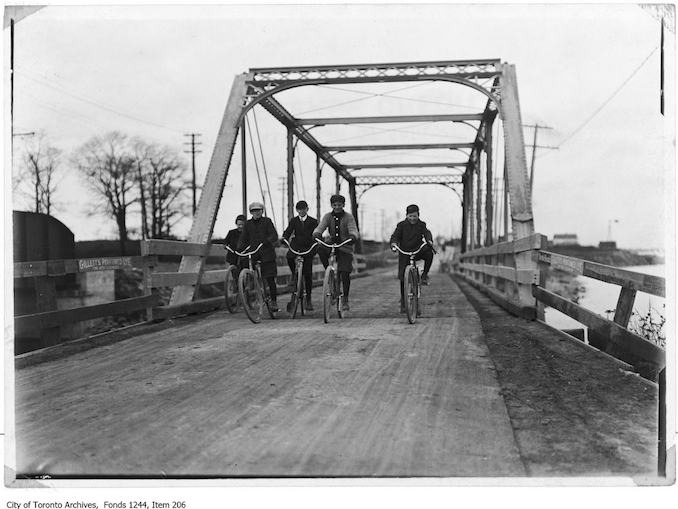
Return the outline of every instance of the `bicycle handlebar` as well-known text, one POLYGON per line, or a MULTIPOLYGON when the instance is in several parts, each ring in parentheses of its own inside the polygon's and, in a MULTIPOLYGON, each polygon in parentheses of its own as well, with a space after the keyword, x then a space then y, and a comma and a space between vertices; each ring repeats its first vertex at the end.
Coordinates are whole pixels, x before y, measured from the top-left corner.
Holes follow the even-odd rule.
MULTIPOLYGON (((233 249, 228 246, 225 246, 227 250, 239 256, 244 257, 252 255, 259 251, 259 250, 263 245, 263 243, 260 243, 257 248, 253 251, 249 252, 239 252, 233 249)), ((249 244, 245 249, 246 249, 250 248, 249 244)))
POLYGON ((328 244, 321 240, 316 238, 316 243, 322 244, 324 246, 328 248, 338 248, 343 246, 349 243, 349 242, 353 242, 353 239, 350 239, 350 238, 339 244, 328 244))
POLYGON ((415 251, 409 252, 403 251, 396 243, 393 247, 398 251, 404 255, 408 256, 412 256, 417 254, 428 244, 427 242, 423 242, 419 248, 415 251))
POLYGON ((298 256, 303 256, 309 254, 316 246, 316 244, 313 244, 307 251, 303 252, 299 252, 293 249, 287 239, 283 238, 282 241, 286 243, 289 248, 291 252, 298 256))

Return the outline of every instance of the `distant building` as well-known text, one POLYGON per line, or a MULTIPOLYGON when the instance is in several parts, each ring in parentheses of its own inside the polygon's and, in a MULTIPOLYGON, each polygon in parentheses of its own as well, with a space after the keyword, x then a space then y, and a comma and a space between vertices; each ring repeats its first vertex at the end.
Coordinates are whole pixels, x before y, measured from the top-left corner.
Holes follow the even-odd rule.
POLYGON ((553 246, 563 246, 567 245, 574 246, 578 246, 579 244, 577 234, 564 233, 566 234, 554 234, 553 239, 553 246))
POLYGON ((600 242, 599 243, 599 249, 604 250, 616 250, 617 248, 616 241, 602 241, 600 242))

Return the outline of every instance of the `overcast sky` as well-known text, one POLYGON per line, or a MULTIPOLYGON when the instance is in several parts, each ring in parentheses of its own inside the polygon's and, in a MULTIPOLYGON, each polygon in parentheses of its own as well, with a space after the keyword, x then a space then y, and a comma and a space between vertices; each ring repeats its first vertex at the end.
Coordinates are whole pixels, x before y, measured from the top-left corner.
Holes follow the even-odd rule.
MULTIPOLYGON (((89 138, 115 129, 184 151, 185 133, 200 132, 203 152, 197 157, 198 177, 204 176, 234 75, 255 67, 497 58, 516 65, 523 124, 541 123, 554 129, 539 131, 539 143, 560 149, 538 149, 533 203, 536 230, 551 237, 555 233, 578 233, 581 243, 590 244, 607 239, 609 221, 618 220, 611 233, 622 247, 663 247, 666 207, 665 160, 672 160, 672 135, 659 111, 660 21, 634 4, 614 5, 436 5, 418 6, 386 5, 202 7, 46 7, 16 24, 15 132, 44 130, 51 142, 68 154, 89 138)), ((458 86, 424 85, 407 89, 407 82, 375 86, 304 88, 278 96, 289 110, 304 117, 480 111, 485 100, 458 86), (368 97, 368 93, 390 94, 397 97, 368 97)), ((386 224, 402 217, 407 203, 417 202, 434 235, 459 235, 461 210, 457 196, 442 186, 382 186, 369 191, 362 198, 365 237, 379 237, 382 209, 386 224)), ((116 237, 114 223, 86 213, 97 200, 85 191, 66 157, 54 215, 71 228, 77 240, 116 237)), ((440 142, 456 133, 415 127, 405 131, 409 136, 366 128, 318 128, 312 133, 323 142, 353 139, 351 143, 440 142)), ((279 180, 285 171, 285 131, 261 109, 257 114, 271 190, 280 222, 281 211, 279 180)), ((223 237, 241 208, 239 156, 236 150, 214 234, 223 237)), ((314 205, 314 157, 302 148, 297 163, 299 194, 314 205)), ((463 154, 419 154, 423 160, 465 160, 463 154)), ((260 195, 255 171, 247 177, 250 199, 260 195)), ((674 34, 667 31, 667 63, 674 61, 674 34)), ((330 190, 332 175, 325 171, 323 208, 330 190)), ((669 81, 667 109, 674 108, 674 81, 669 81)), ((411 155, 391 154, 391 162, 413 161, 411 155)), ((375 154, 353 154, 343 161, 365 160, 375 154)), ((187 220, 176 232, 184 236, 190 225, 187 220)), ((17 137, 14 153, 21 152, 23 142, 17 137)), ((526 143, 532 140, 532 129, 525 129, 526 143)))

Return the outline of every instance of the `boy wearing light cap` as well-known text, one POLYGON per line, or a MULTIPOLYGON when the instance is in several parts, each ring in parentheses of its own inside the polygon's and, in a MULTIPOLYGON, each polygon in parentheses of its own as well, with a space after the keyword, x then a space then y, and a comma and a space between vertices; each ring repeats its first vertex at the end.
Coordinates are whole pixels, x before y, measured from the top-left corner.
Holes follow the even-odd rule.
MULTIPOLYGON (((302 200, 295 205, 298 215, 291 219, 288 226, 283 233, 283 238, 289 241, 291 248, 299 252, 307 251, 315 243, 313 235, 313 232, 318 225, 318 220, 308 215, 308 205, 306 201, 302 200)), ((312 283, 312 265, 315 252, 312 252, 304 257, 302 271, 304 279, 306 298, 306 309, 313 311, 311 299, 312 283)), ((294 274, 296 255, 289 249, 286 256, 292 274, 294 274)), ((291 308, 288 303, 288 312, 291 308)))
MULTIPOLYGON (((250 246, 251 249, 256 249, 259 244, 264 244, 257 254, 253 255, 253 261, 261 260, 261 268, 262 276, 267 282, 269 286, 271 298, 272 311, 278 311, 277 302, 277 289, 275 279, 277 275, 276 255, 274 246, 278 241, 279 238, 274 225, 270 218, 263 217, 264 205, 259 202, 254 202, 249 205, 249 210, 253 217, 246 221, 242 232, 238 241, 238 251, 243 251, 246 246, 250 246)), ((246 264, 248 260, 244 259, 242 263, 246 264)))
MULTIPOLYGON (((415 256, 415 260, 424 260, 424 267, 421 279, 421 285, 428 285, 428 275, 433 259, 433 251, 431 248, 433 241, 431 232, 427 228, 425 223, 419 219, 419 208, 415 203, 406 207, 406 219, 398 223, 395 230, 390 239, 391 248, 395 250, 394 246, 397 246, 404 251, 412 252, 417 250, 421 245, 423 240, 430 244, 427 246, 415 256)), ((399 253, 399 258, 398 277, 400 281, 400 313, 406 312, 404 300, 404 272, 406 267, 409 263, 409 257, 399 253)))
MULTIPOLYGON (((354 217, 344 210, 345 200, 344 196, 336 194, 331 197, 330 201, 332 212, 325 214, 313 233, 313 237, 320 238, 327 229, 330 235, 329 243, 338 244, 350 238, 355 242, 359 235, 354 217)), ((342 310, 346 311, 350 310, 349 302, 350 280, 350 274, 353 269, 352 263, 353 257, 353 244, 347 244, 336 251, 339 278, 342 282, 344 297, 342 310)), ((329 263, 329 250, 323 246, 319 246, 318 253, 322 264, 326 269, 329 263)))

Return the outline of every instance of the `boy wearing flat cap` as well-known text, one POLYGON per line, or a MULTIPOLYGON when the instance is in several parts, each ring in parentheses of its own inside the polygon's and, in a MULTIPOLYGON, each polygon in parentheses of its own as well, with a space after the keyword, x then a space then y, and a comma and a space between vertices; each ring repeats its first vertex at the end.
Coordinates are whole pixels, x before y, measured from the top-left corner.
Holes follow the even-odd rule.
MULTIPOLYGON (((313 235, 313 232, 318 225, 318 220, 308 215, 308 205, 306 201, 302 200, 295 205, 298 215, 290 220, 289 224, 283 233, 283 238, 290 242, 291 248, 299 252, 305 252, 315 243, 313 235)), ((304 279, 306 298, 306 309, 313 311, 311 299, 312 283, 312 265, 315 252, 313 251, 309 254, 304 256, 302 271, 304 279)), ((286 256, 292 274, 294 275, 296 255, 289 249, 286 256)), ((288 312, 291 308, 288 304, 288 312)))
MULTIPOLYGON (((404 251, 412 252, 417 250, 421 246, 422 241, 426 241, 428 245, 424 248, 415 256, 415 260, 424 260, 424 267, 421 279, 421 285, 428 285, 428 275, 433 259, 433 251, 431 248, 433 241, 431 232, 427 228, 425 223, 419 219, 419 207, 413 204, 406 207, 406 219, 398 223, 395 230, 390 239, 391 248, 395 250, 394 246, 398 246, 404 251)), ((398 277, 400 281, 400 313, 406 312, 404 300, 404 272, 406 267, 409 263, 409 257, 399 253, 398 277)))
MULTIPOLYGON (((332 212, 325 214, 313 232, 314 237, 321 238, 326 229, 330 235, 329 243, 338 244, 350 238, 355 242, 360 237, 354 217, 344 210, 345 200, 344 196, 337 194, 331 197, 330 201, 332 212)), ((353 269, 352 263, 353 257, 353 244, 347 244, 336 251, 339 278, 342 282, 344 297, 342 310, 349 311, 350 274, 353 269)), ((330 251, 323 246, 319 246, 318 253, 323 266, 328 268, 330 251)))
MULTIPOLYGON (((275 279, 277 275, 276 255, 274 246, 278 241, 279 237, 271 219, 267 217, 263 217, 264 205, 259 202, 254 202, 249 205, 249 210, 253 217, 246 221, 242 232, 238 241, 238 246, 237 250, 242 252, 246 246, 250 246, 252 250, 256 249, 259 244, 263 244, 259 252, 252 257, 253 261, 261 260, 261 266, 262 276, 267 282, 269 286, 271 298, 272 311, 278 311, 277 302, 277 289, 275 279)), ((243 259, 241 263, 247 264, 247 259, 243 259)))

